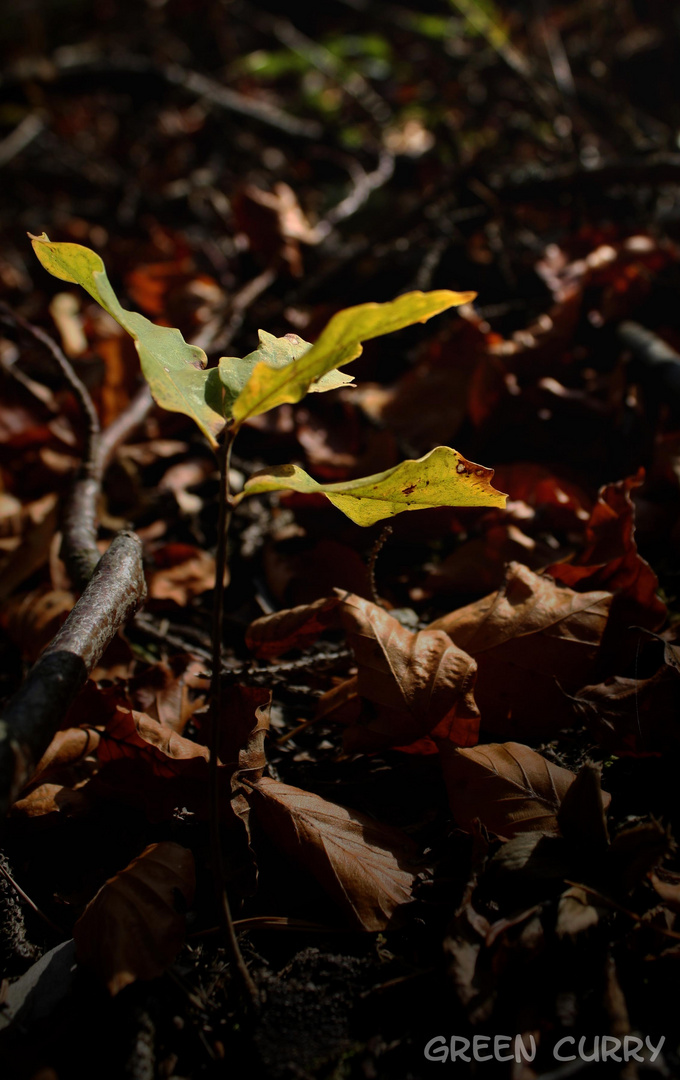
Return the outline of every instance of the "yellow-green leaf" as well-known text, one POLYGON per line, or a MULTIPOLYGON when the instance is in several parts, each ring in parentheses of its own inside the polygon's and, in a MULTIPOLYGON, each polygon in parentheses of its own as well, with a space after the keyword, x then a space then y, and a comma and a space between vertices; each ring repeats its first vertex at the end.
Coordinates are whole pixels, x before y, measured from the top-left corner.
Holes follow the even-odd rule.
POLYGON ((214 447, 225 422, 222 405, 223 391, 216 371, 205 371, 207 357, 203 350, 186 342, 178 329, 155 325, 139 313, 127 311, 120 304, 108 280, 103 262, 95 252, 85 246, 69 243, 52 243, 44 232, 40 237, 31 237, 34 250, 43 267, 56 277, 83 287, 134 339, 143 372, 155 400, 165 409, 185 414, 195 421, 214 447))
MULTIPOLYGON (((248 382, 258 362, 263 362, 270 368, 279 370, 293 363, 310 350, 313 346, 297 335, 290 333, 279 338, 259 329, 258 334, 260 343, 257 349, 243 358, 233 357, 222 357, 219 362, 219 376, 225 388, 225 414, 229 415, 234 402, 248 382)), ((352 377, 333 369, 309 387, 309 392, 322 392, 353 384, 352 377)))
POLYGON ((296 465, 283 465, 256 473, 247 482, 239 500, 247 495, 286 489, 306 493, 322 493, 339 509, 359 525, 366 526, 404 511, 446 506, 505 506, 506 496, 492 488, 493 470, 469 462, 456 451, 447 447, 437 447, 420 459, 408 460, 385 472, 343 483, 320 484, 296 465))
POLYGON ((333 316, 314 345, 295 362, 277 369, 261 359, 256 365, 246 385, 233 403, 234 420, 238 426, 249 417, 257 415, 285 402, 297 402, 327 374, 357 358, 362 352, 362 342, 428 319, 448 308, 470 302, 476 294, 441 290, 428 293, 416 292, 405 294, 390 302, 381 304, 369 303, 345 309, 333 316))

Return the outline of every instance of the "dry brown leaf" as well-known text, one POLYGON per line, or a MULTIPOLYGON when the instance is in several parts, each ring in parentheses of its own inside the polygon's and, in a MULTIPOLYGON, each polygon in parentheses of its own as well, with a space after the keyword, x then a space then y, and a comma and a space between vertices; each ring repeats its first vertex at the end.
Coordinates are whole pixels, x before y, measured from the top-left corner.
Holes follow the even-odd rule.
POLYGON ((579 885, 568 888, 561 896, 558 905, 555 931, 558 938, 570 937, 575 938, 597 924, 603 909, 597 906, 593 901, 592 895, 579 885))
POLYGON ((339 598, 334 596, 262 617, 250 624, 246 633, 246 644, 256 657, 264 659, 271 659, 294 649, 303 649, 314 642, 322 633, 330 627, 338 625, 338 610, 339 598))
POLYGON ((11 818, 39 818, 59 813, 68 817, 75 817, 87 814, 90 810, 92 805, 86 791, 82 790, 87 784, 86 780, 75 786, 70 786, 60 783, 43 783, 33 788, 14 803, 9 811, 11 818))
POLYGON ((379 606, 356 595, 340 596, 339 617, 357 661, 357 687, 359 695, 374 706, 363 714, 358 723, 348 728, 345 734, 345 747, 352 750, 372 750, 386 746, 405 746, 427 736, 449 739, 461 746, 474 746, 478 736, 479 716, 473 693, 477 665, 469 655, 456 646, 443 631, 429 629, 417 632, 410 631, 379 606))
POLYGON ((185 933, 185 916, 177 908, 178 893, 188 908, 193 902, 195 887, 194 859, 191 852, 175 843, 164 842, 149 846, 123 870, 107 881, 88 905, 75 925, 73 933, 78 960, 95 971, 108 988, 112 996, 137 979, 148 980, 161 975, 175 957, 183 942, 185 933))
POLYGON ((337 805, 309 792, 266 778, 248 786, 247 797, 253 812, 278 847, 310 871, 355 926, 368 931, 385 930, 398 908, 409 901, 417 875, 416 848, 412 841, 398 830, 379 823, 359 812, 337 805))
MULTIPOLYGON (((559 833, 558 814, 561 803, 575 778, 574 773, 552 763, 530 748, 519 743, 510 742, 502 744, 488 744, 461 750, 445 743, 440 744, 441 761, 451 809, 457 824, 468 831, 476 818, 489 830, 506 840, 526 832, 553 834, 559 833)), ((603 792, 603 801, 608 804, 610 797, 603 792)))
POLYGON ((664 666, 648 679, 636 679, 614 675, 600 684, 584 686, 571 700, 573 711, 581 722, 585 721, 591 732, 603 746, 610 750, 631 753, 642 753, 671 751, 677 748, 680 736, 677 718, 680 705, 680 680, 674 667, 664 666))
POLYGON ((215 565, 214 558, 204 551, 191 545, 173 542, 153 553, 157 569, 151 575, 148 582, 149 597, 155 600, 170 600, 181 606, 186 606, 193 598, 214 587, 215 579, 215 565))
POLYGON ((550 578, 537 575, 520 563, 510 563, 505 585, 496 592, 433 622, 428 630, 445 631, 458 647, 465 650, 478 662, 478 675, 475 694, 485 730, 502 735, 516 735, 524 738, 551 734, 570 721, 570 715, 562 689, 571 693, 583 686, 590 674, 607 621, 612 596, 604 591, 581 593, 556 585, 550 578))
POLYGON ((6 629, 9 636, 20 648, 25 659, 34 662, 65 621, 75 602, 75 597, 70 591, 49 589, 42 587, 25 594, 10 598, 4 605, 0 617, 0 624, 6 629))

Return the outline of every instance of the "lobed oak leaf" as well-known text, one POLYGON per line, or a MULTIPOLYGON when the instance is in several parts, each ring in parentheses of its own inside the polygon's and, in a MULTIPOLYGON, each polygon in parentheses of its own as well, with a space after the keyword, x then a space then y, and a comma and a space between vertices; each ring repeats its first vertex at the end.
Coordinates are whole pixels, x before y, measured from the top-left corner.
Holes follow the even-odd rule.
POLYGON ((184 907, 191 907, 195 890, 194 860, 190 851, 176 843, 164 842, 149 846, 123 870, 107 881, 87 906, 75 925, 73 933, 78 960, 95 971, 113 996, 136 979, 148 980, 160 976, 173 960, 183 943, 185 932, 185 916, 177 907, 178 895, 184 907))
POLYGON ((503 736, 534 737, 553 733, 571 720, 566 699, 560 688, 572 692, 582 686, 591 672, 607 622, 612 596, 604 591, 581 593, 556 585, 550 578, 538 575, 522 564, 511 562, 503 588, 437 620, 428 629, 445 631, 458 647, 470 654, 479 665, 475 697, 481 713, 484 729, 503 736))
POLYGON ((314 794, 264 777, 255 784, 246 783, 247 798, 253 813, 272 839, 284 852, 311 872, 353 925, 363 930, 378 931, 388 927, 399 909, 410 900, 418 872, 415 844, 400 830, 379 823, 361 813, 328 801, 314 794))
MULTIPOLYGON (((442 767, 454 820, 461 827, 469 831, 475 819, 479 819, 486 828, 504 839, 510 839, 522 833, 556 834, 560 832, 558 817, 560 806, 575 778, 573 773, 549 761, 527 746, 513 742, 501 744, 493 743, 465 749, 456 748, 447 743, 440 744, 442 767)), ((602 792, 602 802, 606 806, 611 798, 608 794, 602 792)))
POLYGON ((186 342, 178 329, 156 325, 140 314, 123 308, 109 282, 103 262, 98 254, 83 245, 53 242, 44 234, 31 237, 35 253, 45 269, 56 277, 83 287, 133 338, 144 374, 154 398, 164 409, 185 414, 193 419, 214 448, 225 423, 222 408, 222 390, 216 371, 206 371, 207 357, 203 350, 186 342))

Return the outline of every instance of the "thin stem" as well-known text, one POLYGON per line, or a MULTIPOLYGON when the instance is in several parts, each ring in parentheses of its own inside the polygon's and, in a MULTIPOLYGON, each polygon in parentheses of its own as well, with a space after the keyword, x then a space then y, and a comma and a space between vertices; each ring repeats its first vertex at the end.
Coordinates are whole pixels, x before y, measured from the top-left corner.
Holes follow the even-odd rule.
POLYGON ((218 452, 220 479, 218 533, 215 573, 215 592, 213 612, 210 731, 209 787, 210 791, 210 847, 220 920, 230 953, 250 1002, 256 1010, 259 1006, 258 992, 240 951, 228 898, 220 828, 220 799, 218 769, 219 739, 223 707, 222 682, 222 647, 225 577, 227 562, 227 542, 233 507, 229 486, 229 467, 235 431, 230 425, 226 430, 225 439, 218 452))

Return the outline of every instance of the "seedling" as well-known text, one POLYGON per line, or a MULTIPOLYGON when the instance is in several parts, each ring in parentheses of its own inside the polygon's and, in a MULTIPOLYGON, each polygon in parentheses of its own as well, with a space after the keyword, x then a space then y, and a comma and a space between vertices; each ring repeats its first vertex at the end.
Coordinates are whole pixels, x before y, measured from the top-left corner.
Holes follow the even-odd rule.
POLYGON ((242 492, 233 497, 229 490, 229 461, 234 440, 244 422, 283 403, 297 403, 309 392, 327 392, 354 382, 341 369, 362 354, 362 342, 419 322, 474 299, 475 294, 449 291, 409 292, 388 303, 368 303, 344 309, 333 316, 314 345, 291 333, 279 338, 260 330, 258 348, 245 357, 222 357, 217 367, 208 369, 205 351, 186 342, 178 329, 155 325, 142 315, 122 308, 110 284, 101 257, 87 247, 70 243, 54 243, 44 234, 31 240, 42 266, 59 279, 82 286, 134 339, 143 372, 155 401, 168 410, 182 413, 194 420, 218 456, 221 481, 212 637, 211 734, 210 758, 213 799, 213 855, 227 934, 246 983, 248 977, 239 954, 225 892, 218 824, 217 754, 219 726, 222 717, 221 660, 227 530, 233 508, 245 496, 286 489, 304 493, 321 493, 356 524, 367 526, 405 511, 455 505, 504 507, 506 497, 490 486, 494 471, 472 463, 450 447, 437 447, 420 459, 406 461, 382 473, 342 483, 320 484, 297 465, 287 464, 268 468, 248 478, 242 492))

